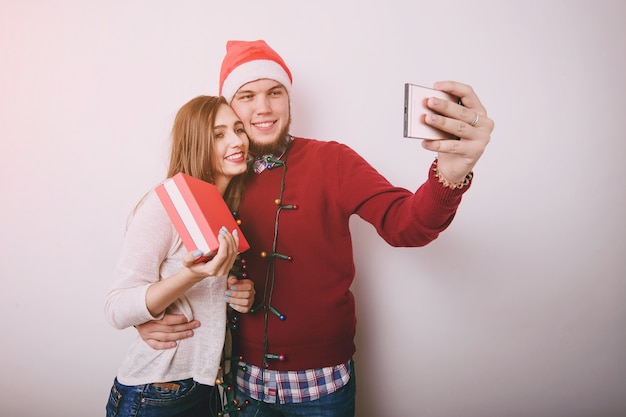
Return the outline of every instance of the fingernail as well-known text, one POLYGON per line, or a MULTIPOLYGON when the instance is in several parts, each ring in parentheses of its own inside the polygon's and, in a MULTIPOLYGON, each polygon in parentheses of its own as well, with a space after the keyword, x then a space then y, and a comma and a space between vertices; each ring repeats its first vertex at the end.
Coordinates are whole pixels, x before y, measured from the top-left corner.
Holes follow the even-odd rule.
POLYGON ((230 302, 230 298, 228 297, 224 297, 224 301, 228 303, 230 302))
POLYGON ((238 236, 238 232, 237 229, 234 229, 232 234, 234 234, 232 235, 236 237, 238 236))
POLYGON ((236 307, 233 305, 235 304, 230 303, 229 306, 232 308, 236 307))
POLYGON ((227 291, 226 290, 225 295, 228 296, 232 295, 231 291, 227 291))
MULTIPOLYGON (((237 290, 237 286, 232 286, 230 288, 232 291, 236 291, 237 290)), ((230 295, 229 293, 228 295, 230 295)))
POLYGON ((197 250, 193 252, 194 259, 195 258, 197 258, 201 256, 203 252, 199 250, 197 250))

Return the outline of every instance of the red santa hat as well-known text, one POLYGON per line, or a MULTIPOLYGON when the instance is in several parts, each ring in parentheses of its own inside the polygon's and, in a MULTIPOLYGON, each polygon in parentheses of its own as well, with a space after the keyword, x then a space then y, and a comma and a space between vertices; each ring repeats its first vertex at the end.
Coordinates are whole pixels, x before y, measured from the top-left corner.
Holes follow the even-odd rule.
POLYGON ((290 71, 283 60, 264 40, 248 41, 231 40, 226 43, 226 54, 221 65, 219 92, 230 103, 234 95, 241 86, 247 83, 261 79, 272 79, 282 84, 289 94, 292 82, 292 76, 290 71))

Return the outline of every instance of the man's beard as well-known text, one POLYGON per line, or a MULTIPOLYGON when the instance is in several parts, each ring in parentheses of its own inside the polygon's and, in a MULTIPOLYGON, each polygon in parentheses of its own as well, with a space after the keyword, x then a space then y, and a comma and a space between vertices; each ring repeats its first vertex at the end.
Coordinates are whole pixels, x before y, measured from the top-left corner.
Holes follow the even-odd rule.
POLYGON ((256 157, 260 157, 264 155, 273 155, 283 151, 286 136, 288 135, 291 119, 291 117, 285 127, 281 130, 272 143, 268 143, 260 144, 255 142, 253 137, 249 137, 250 141, 249 146, 249 153, 256 157))

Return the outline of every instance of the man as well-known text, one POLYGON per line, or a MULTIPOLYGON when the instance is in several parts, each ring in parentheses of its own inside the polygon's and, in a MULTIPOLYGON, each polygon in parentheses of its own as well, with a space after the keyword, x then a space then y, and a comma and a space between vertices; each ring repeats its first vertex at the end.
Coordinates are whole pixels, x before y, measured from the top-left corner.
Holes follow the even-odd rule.
MULTIPOLYGON (((248 401, 239 416, 285 416, 298 415, 353 416, 355 407, 354 342, 356 323, 354 301, 350 288, 355 273, 349 227, 349 217, 355 213, 373 225, 381 237, 394 246, 415 247, 424 245, 435 239, 451 223, 463 194, 471 185, 473 168, 489 141, 494 125, 471 87, 453 82, 436 83, 435 87, 459 97, 464 105, 433 98, 429 99, 428 106, 440 115, 426 117, 427 124, 458 136, 460 140, 423 141, 423 147, 439 153, 428 174, 428 178, 415 193, 391 185, 354 151, 342 144, 289 136, 291 73, 282 58, 263 41, 229 41, 220 74, 220 90, 243 122, 250 139, 250 153, 256 156, 240 210, 243 232, 252 247, 245 255, 248 275, 255 282, 256 302, 251 314, 240 316, 233 338, 234 354, 242 358, 237 377, 238 399, 248 401)), ((187 337, 196 323, 186 324, 173 316, 162 322, 151 322, 137 327, 144 338, 153 348, 166 348, 171 341, 187 337)))

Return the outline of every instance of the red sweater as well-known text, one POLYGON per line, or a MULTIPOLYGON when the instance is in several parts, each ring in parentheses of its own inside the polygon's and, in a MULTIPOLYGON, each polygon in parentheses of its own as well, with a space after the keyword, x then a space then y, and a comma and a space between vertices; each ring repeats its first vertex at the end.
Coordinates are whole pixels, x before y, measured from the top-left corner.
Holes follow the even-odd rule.
POLYGON ((467 186, 461 190, 450 190, 439 184, 430 170, 429 178, 415 193, 393 186, 361 157, 348 147, 340 143, 294 138, 288 155, 282 205, 298 205, 296 210, 280 210, 276 250, 272 249, 277 210, 283 167, 278 166, 253 175, 248 183, 240 209, 241 229, 252 247, 244 255, 247 263, 249 278, 255 281, 256 304, 263 301, 286 318, 282 321, 272 311, 268 314, 267 347, 264 351, 264 312, 263 307, 250 314, 239 315, 239 324, 233 334, 234 352, 247 362, 261 367, 266 361, 270 370, 294 371, 336 365, 347 361, 355 352, 354 340, 356 325, 354 297, 350 290, 355 272, 349 222, 350 215, 356 214, 373 225, 381 237, 392 246, 407 247, 423 246, 436 238, 451 222, 467 186), (262 251, 290 256, 292 260, 260 256, 262 251), (264 353, 284 356, 284 360, 264 360, 264 353), (267 265, 274 262, 274 282, 270 302, 269 297, 272 286, 272 272, 267 265))

